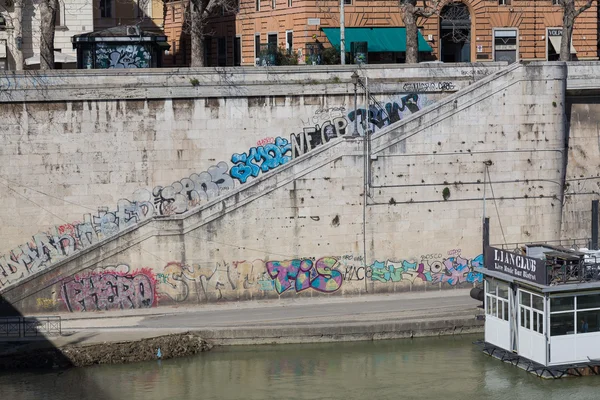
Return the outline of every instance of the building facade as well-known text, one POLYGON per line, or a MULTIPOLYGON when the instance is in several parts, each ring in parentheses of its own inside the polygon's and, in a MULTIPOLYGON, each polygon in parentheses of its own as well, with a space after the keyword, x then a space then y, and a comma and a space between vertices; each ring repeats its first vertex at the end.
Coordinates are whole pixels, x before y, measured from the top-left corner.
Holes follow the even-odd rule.
MULTIPOLYGON (((422 61, 463 62, 557 60, 560 47, 562 28, 562 9, 556 0, 461 0, 447 2, 433 17, 417 19, 421 35, 427 46, 419 46, 422 61)), ((331 46, 332 41, 339 43, 340 5, 338 1, 322 0, 240 0, 239 12, 234 15, 215 15, 207 29, 206 52, 208 66, 229 65, 255 65, 263 63, 260 49, 277 47, 297 55, 299 64, 314 62, 314 53, 331 46)), ((367 46, 378 51, 368 51, 367 63, 403 62, 402 49, 397 47, 386 49, 368 39, 364 29, 400 28, 404 25, 397 1, 386 0, 377 2, 362 0, 345 0, 345 31, 356 29, 355 34, 367 40, 367 46)), ((582 13, 576 21, 571 48, 574 60, 598 60, 598 11, 595 2, 591 8, 582 13)), ((172 65, 189 65, 189 38, 185 33, 183 16, 187 0, 166 3, 165 18, 165 31, 172 46, 174 41, 179 51, 171 59, 172 65)), ((398 43, 406 40, 400 36, 385 38, 386 33, 380 30, 374 34, 385 42, 398 43)), ((350 50, 352 44, 347 41, 346 48, 350 50)))
POLYGON ((94 28, 96 31, 119 26, 131 26, 135 25, 144 30, 157 32, 162 30, 164 19, 164 8, 162 0, 94 0, 93 14, 94 28))
MULTIPOLYGON (((39 67, 40 18, 39 3, 32 0, 23 0, 21 24, 22 30, 20 41, 15 33, 16 16, 14 2, 10 0, 0 0, 0 59, 0 69, 15 70, 17 59, 21 57, 26 69, 34 69, 39 67)), ((56 16, 55 23, 55 36, 54 43, 56 68, 75 66, 76 53, 72 46, 71 41, 71 36, 93 30, 93 16, 92 3, 85 0, 59 0, 59 11, 56 16)))

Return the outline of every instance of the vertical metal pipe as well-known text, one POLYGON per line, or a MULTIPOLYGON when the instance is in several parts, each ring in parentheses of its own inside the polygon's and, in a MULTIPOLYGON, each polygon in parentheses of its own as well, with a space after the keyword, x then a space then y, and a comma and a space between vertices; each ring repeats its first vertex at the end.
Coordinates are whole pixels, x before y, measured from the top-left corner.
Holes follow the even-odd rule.
POLYGON ((483 246, 484 252, 481 254, 485 254, 485 248, 489 246, 489 217, 485 217, 487 218, 484 218, 483 227, 483 246))
POLYGON ((354 136, 359 136, 358 131, 358 118, 357 99, 357 82, 355 82, 354 85, 354 136))
POLYGON ((344 6, 345 0, 340 0, 340 61, 341 65, 345 65, 345 11, 344 6))
POLYGON ((592 200, 592 214, 591 223, 592 223, 591 230, 591 249, 596 250, 598 249, 598 234, 599 212, 599 200, 592 200))

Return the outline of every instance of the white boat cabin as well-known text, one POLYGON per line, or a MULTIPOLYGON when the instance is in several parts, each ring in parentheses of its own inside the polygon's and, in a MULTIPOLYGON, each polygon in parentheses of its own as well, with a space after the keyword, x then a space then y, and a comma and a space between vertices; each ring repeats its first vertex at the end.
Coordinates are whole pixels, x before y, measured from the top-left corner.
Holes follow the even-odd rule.
POLYGON ((488 343, 545 366, 567 365, 600 360, 600 252, 583 249, 575 250, 544 245, 528 245, 518 252, 489 247, 485 249, 484 267, 478 270, 484 274, 485 340, 488 343))

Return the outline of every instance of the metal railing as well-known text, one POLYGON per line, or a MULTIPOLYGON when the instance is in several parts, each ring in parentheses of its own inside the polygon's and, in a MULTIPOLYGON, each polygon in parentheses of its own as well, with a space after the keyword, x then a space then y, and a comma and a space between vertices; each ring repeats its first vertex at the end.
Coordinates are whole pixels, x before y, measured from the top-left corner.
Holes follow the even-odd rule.
POLYGON ((0 317, 0 337, 29 337, 46 336, 61 335, 61 318, 58 316, 45 316, 41 317, 0 317))
POLYGON ((528 246, 545 244, 549 245, 565 247, 570 248, 574 250, 584 247, 590 250, 592 241, 591 238, 581 238, 577 239, 571 239, 553 240, 547 241, 525 242, 506 243, 500 244, 492 244, 493 247, 501 248, 501 249, 510 251, 515 250, 521 250, 522 247, 527 245, 528 246))

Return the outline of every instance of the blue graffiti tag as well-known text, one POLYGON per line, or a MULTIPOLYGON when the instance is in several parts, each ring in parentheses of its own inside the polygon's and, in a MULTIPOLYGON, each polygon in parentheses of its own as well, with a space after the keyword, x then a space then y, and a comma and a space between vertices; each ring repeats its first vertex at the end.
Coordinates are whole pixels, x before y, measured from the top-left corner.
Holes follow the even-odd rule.
POLYGON ((291 153, 291 145, 287 139, 277 137, 274 144, 267 144, 263 146, 250 148, 248 153, 236 153, 231 156, 231 161, 234 165, 231 169, 230 174, 232 178, 238 179, 241 183, 245 183, 250 176, 257 177, 261 171, 266 172, 290 161, 292 156, 285 153, 291 153))

